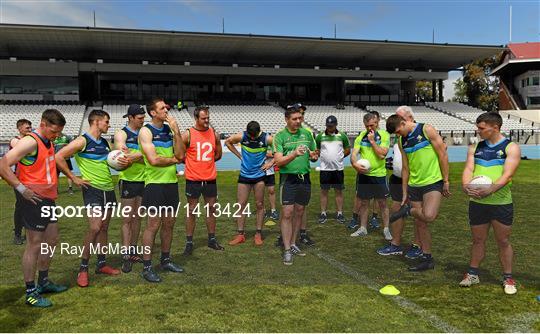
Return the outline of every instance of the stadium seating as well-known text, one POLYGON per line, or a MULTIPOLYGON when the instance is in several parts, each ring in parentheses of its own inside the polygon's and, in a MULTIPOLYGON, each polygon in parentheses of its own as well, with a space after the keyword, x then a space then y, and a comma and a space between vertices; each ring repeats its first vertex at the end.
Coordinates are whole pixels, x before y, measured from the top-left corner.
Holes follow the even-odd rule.
POLYGON ((172 109, 168 112, 177 120, 180 130, 184 130, 192 126, 193 126, 194 121, 193 114, 193 109, 190 108, 190 111, 173 109, 172 109))
MULTIPOLYGON (((426 106, 427 106, 435 110, 449 114, 472 123, 473 125, 475 122, 477 117, 485 111, 463 104, 456 102, 426 102, 426 106)), ((538 128, 530 125, 530 122, 526 122, 522 123, 518 120, 512 118, 510 119, 504 118, 503 124, 502 131, 507 132, 511 130, 523 130, 527 131, 534 130, 538 130, 538 128)))
MULTIPOLYGON (((365 129, 363 122, 363 118, 365 111, 352 106, 344 106, 344 109, 338 109, 334 106, 322 105, 308 105, 305 117, 305 122, 319 132, 325 130, 325 121, 328 116, 333 115, 338 119, 338 129, 350 136, 354 136, 365 129)), ((380 125, 384 129, 385 127, 385 123, 382 119, 380 125)))
MULTIPOLYGON (((476 130, 476 126, 470 121, 462 119, 422 106, 414 106, 412 107, 414 114, 415 120, 419 122, 431 124, 438 130, 442 132, 449 133, 453 131, 458 131, 473 132, 476 130)), ((381 115, 381 117, 386 118, 395 113, 397 106, 368 106, 365 108, 369 111, 378 111, 381 115)))
POLYGON ((254 120, 259 123, 263 131, 274 134, 285 126, 284 117, 284 111, 282 108, 270 105, 210 105, 210 123, 220 134, 231 134, 238 133, 245 130, 248 122, 254 120))
POLYGON ((16 127, 17 120, 24 118, 30 120, 34 128, 38 127, 43 112, 47 109, 57 109, 63 114, 66 119, 66 125, 64 128, 64 133, 70 136, 74 136, 78 135, 82 124, 84 112, 86 107, 83 105, 71 104, 73 105, 47 104, 0 104, 0 128, 2 129, 0 137, 0 141, 4 142, 9 140, 18 134, 16 127))
MULTIPOLYGON (((102 109, 109 113, 110 117, 110 128, 107 134, 113 135, 118 130, 124 127, 127 123, 127 119, 122 117, 122 116, 126 114, 129 105, 103 105, 102 109)), ((89 124, 85 123, 84 130, 86 130, 89 124)), ((90 111, 96 108, 89 108, 89 112, 90 111)), ((88 114, 86 114, 85 119, 87 118, 88 114)))
MULTIPOLYGON (((118 130, 124 127, 127 123, 127 118, 123 118, 127 111, 129 105, 103 105, 102 109, 108 112, 111 116, 110 123, 110 128, 107 134, 112 136, 118 130)), ((171 109, 170 114, 177 119, 178 124, 181 130, 185 129, 193 124, 193 119, 187 111, 183 110, 179 111, 175 109, 171 109)), ((150 121, 150 117, 147 114, 145 120, 146 122, 150 121)), ((89 111, 96 108, 89 108, 89 111)), ((86 113, 85 118, 88 117, 86 113)), ((84 128, 86 130, 86 123, 84 128)), ((145 106, 142 107, 146 110, 145 106)))

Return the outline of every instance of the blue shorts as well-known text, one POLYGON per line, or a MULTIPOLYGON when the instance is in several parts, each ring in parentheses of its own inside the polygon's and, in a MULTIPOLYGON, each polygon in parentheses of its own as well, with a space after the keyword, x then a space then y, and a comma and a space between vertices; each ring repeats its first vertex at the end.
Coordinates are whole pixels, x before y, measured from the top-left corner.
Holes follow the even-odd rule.
POLYGON ((357 174, 356 192, 356 196, 361 199, 385 199, 388 195, 389 191, 385 175, 381 177, 374 176, 370 176, 363 174, 357 174))

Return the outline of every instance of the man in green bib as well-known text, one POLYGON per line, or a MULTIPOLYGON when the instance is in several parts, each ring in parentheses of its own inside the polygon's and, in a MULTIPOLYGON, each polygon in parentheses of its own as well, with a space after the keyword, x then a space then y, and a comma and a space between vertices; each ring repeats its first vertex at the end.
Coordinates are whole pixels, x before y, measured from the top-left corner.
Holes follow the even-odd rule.
POLYGON ((317 160, 316 146, 314 138, 311 132, 302 127, 302 109, 295 104, 287 108, 285 115, 286 127, 275 135, 273 143, 275 164, 280 168, 280 194, 282 206, 281 223, 281 233, 284 246, 283 263, 290 266, 293 262, 293 255, 306 256, 295 243, 302 223, 303 214, 311 196, 310 165, 309 160, 317 160))
MULTIPOLYGON (((89 283, 88 267, 91 249, 89 245, 108 247, 108 228, 112 213, 112 209, 116 204, 116 198, 114 190, 114 185, 109 167, 107 163, 107 157, 111 150, 109 143, 102 135, 108 133, 110 116, 106 111, 96 109, 91 111, 88 117, 89 130, 71 142, 56 154, 56 163, 63 173, 72 180, 74 184, 82 188, 83 198, 85 206, 93 208, 87 211, 88 215, 89 228, 84 239, 84 247, 81 257, 81 262, 77 279, 77 284, 81 287, 87 287, 89 283), (82 177, 75 176, 66 163, 66 158, 74 156, 82 177)), ((119 275, 121 271, 106 264, 105 255, 98 252, 96 274, 119 275)), ((129 164, 128 159, 120 157, 118 160, 122 168, 129 164)))
POLYGON ((169 107, 161 98, 154 98, 147 106, 147 111, 152 121, 141 128, 138 137, 145 164, 145 184, 141 206, 146 208, 148 216, 148 222, 143 234, 143 245, 145 249, 143 256, 143 268, 142 277, 149 282, 157 283, 161 282, 161 278, 154 270, 152 263, 152 256, 155 237, 160 228, 161 246, 160 266, 162 270, 177 273, 182 273, 184 269, 172 262, 170 254, 174 225, 176 221, 175 213, 179 205, 179 197, 176 165, 184 159, 185 150, 176 120, 168 113, 169 107), (147 248, 151 252, 146 252, 147 248))
POLYGON ((360 200, 360 208, 359 212, 360 220, 360 226, 358 230, 350 235, 353 237, 364 236, 368 234, 367 229, 370 199, 374 199, 378 204, 383 220, 384 227, 383 232, 386 240, 392 239, 389 229, 389 214, 386 199, 389 192, 386 180, 385 158, 389 150, 390 140, 390 136, 388 132, 378 128, 378 122, 377 115, 370 113, 366 113, 363 119, 366 130, 362 131, 359 136, 355 139, 351 160, 352 167, 356 170, 358 174, 356 188, 356 195, 360 200), (370 168, 367 168, 359 163, 358 154, 370 163, 370 168))
POLYGON ((119 172, 119 191, 121 199, 120 202, 123 207, 129 207, 129 214, 122 217, 122 245, 129 249, 129 254, 123 254, 122 272, 127 273, 131 271, 133 262, 143 262, 136 252, 140 231, 140 224, 141 218, 139 209, 144 191, 145 165, 140 147, 138 141, 139 132, 144 124, 145 116, 146 112, 142 106, 138 104, 133 104, 128 107, 127 114, 122 117, 128 118, 128 124, 120 130, 115 133, 114 141, 115 149, 123 151, 130 162, 129 167, 119 172))
POLYGON ((510 188, 513 176, 519 166, 521 154, 519 146, 503 136, 500 132, 503 120, 499 113, 483 113, 476 120, 479 135, 483 140, 469 149, 466 163, 462 178, 464 192, 470 196, 469 209, 469 222, 472 234, 471 258, 469 268, 460 284, 464 288, 480 282, 479 277, 479 267, 485 255, 486 241, 488 237, 490 227, 492 227, 499 251, 499 258, 503 268, 503 287, 506 294, 517 294, 516 284, 512 276, 513 250, 509 240, 513 221, 513 202, 510 188), (491 179, 492 183, 481 186, 471 184, 474 178, 485 177, 491 179))
POLYGON ((386 128, 389 133, 399 135, 399 145, 402 155, 402 180, 403 198, 400 209, 391 215, 390 223, 410 215, 414 217, 417 226, 423 254, 419 259, 419 263, 409 268, 410 271, 422 271, 435 268, 431 249, 432 241, 428 224, 434 222, 438 215, 442 196, 448 197, 450 195, 449 188, 449 168, 448 157, 445 144, 435 128, 429 124, 417 123, 397 115, 391 115, 386 122, 386 128))

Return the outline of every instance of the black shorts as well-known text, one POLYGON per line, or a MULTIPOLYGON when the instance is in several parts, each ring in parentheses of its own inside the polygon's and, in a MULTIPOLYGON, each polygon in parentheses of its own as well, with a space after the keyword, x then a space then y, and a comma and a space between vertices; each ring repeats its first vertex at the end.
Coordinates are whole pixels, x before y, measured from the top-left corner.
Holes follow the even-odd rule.
POLYGON ((260 182, 264 182, 265 176, 263 176, 256 178, 248 178, 241 176, 239 176, 238 181, 238 183, 252 185, 256 184, 260 182))
POLYGON ((107 203, 116 203, 116 196, 114 190, 108 191, 101 190, 91 186, 86 187, 88 188, 82 188, 83 200, 85 206, 96 206, 105 207, 107 203))
POLYGON ((202 195, 204 197, 208 198, 217 197, 217 185, 216 180, 206 181, 198 181, 186 180, 186 186, 185 193, 187 198, 198 198, 202 195))
POLYGON ((308 174, 301 175, 293 174, 280 174, 280 189, 281 205, 291 205, 298 204, 304 206, 308 205, 311 195, 311 188, 310 175, 308 174))
POLYGON ((275 185, 275 174, 270 174, 272 175, 266 175, 264 178, 265 186, 270 187, 275 185))
POLYGON ((145 186, 144 181, 137 182, 124 180, 119 180, 119 185, 118 183, 119 189, 120 197, 124 199, 129 199, 140 196, 141 198, 143 195, 145 186))
POLYGON ((390 177, 389 182, 389 187, 390 195, 393 201, 397 202, 401 202, 403 198, 402 179, 392 174, 390 177))
POLYGON ((387 197, 389 192, 388 189, 387 181, 385 176, 379 177, 374 176, 370 176, 363 174, 357 174, 356 192, 356 196, 361 199, 383 199, 387 197))
POLYGON ((410 201, 420 202, 423 201, 423 195, 433 191, 437 191, 441 193, 442 193, 444 184, 442 180, 441 180, 432 184, 423 186, 408 186, 408 193, 410 201))
POLYGON ((320 189, 327 190, 331 188, 342 190, 344 189, 344 170, 337 170, 333 171, 320 171, 320 189))
POLYGON ((23 220, 25 229, 29 230, 42 232, 46 230, 48 224, 56 223, 56 220, 51 220, 54 206, 56 206, 55 201, 48 199, 42 198, 42 201, 35 204, 26 199, 17 191, 16 194, 16 208, 21 216, 22 220, 23 220), (43 211, 42 212, 42 207, 51 207, 43 211))
POLYGON ((167 183, 165 184, 147 184, 144 188, 144 192, 141 206, 145 206, 147 211, 150 215, 150 210, 158 209, 166 207, 172 207, 175 212, 179 203, 179 198, 178 183, 167 183), (154 209, 149 209, 151 207, 154 209))
POLYGON ((471 201, 469 203, 469 224, 472 226, 486 224, 490 223, 493 219, 507 226, 511 226, 513 222, 513 204, 495 205, 484 204, 471 201))
MULTIPOLYGON (((67 165, 69 170, 72 171, 73 169, 73 168, 72 164, 71 159, 65 159, 65 161, 67 165)), ((61 172, 59 168, 57 168, 57 174, 58 176, 61 172)))

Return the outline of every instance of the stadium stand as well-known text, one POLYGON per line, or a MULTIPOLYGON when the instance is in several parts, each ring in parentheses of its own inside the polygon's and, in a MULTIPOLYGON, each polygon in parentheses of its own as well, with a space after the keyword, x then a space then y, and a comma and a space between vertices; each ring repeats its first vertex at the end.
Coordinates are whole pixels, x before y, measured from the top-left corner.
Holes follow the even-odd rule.
MULTIPOLYGON (((412 107, 414 114, 415 120, 419 122, 426 123, 433 125, 438 131, 446 133, 459 132, 475 132, 476 126, 470 121, 458 118, 424 106, 414 106, 412 107)), ((384 119, 395 113, 397 106, 380 106, 370 105, 365 108, 369 111, 378 111, 384 119)))
MULTIPOLYGON (((456 102, 426 102, 426 106, 438 111, 451 115, 464 120, 473 124, 475 123, 477 117, 485 111, 463 104, 456 102)), ((531 125, 531 122, 520 122, 519 120, 511 118, 505 118, 502 129, 503 132, 507 132, 511 130, 526 130, 524 131, 538 130, 538 128, 531 125)))
POLYGON ((193 113, 193 109, 191 109, 191 111, 172 109, 170 109, 169 113, 174 117, 175 117, 178 123, 180 130, 184 130, 192 126, 194 122, 193 113))
MULTIPOLYGON (((102 109, 109 113, 111 117, 110 122, 110 128, 108 132, 107 138, 114 135, 117 130, 122 129, 126 124, 128 120, 122 116, 126 114, 129 105, 121 105, 107 104, 103 105, 102 109)), ((180 129, 185 129, 193 124, 193 119, 187 111, 183 110, 179 111, 175 109, 170 110, 171 115, 177 119, 180 129)), ((89 107, 85 114, 84 118, 86 120, 88 113, 92 110, 97 108, 89 107)), ((145 120, 148 122, 151 118, 147 115, 145 120)), ((85 130, 86 128, 86 122, 82 129, 85 130)), ((142 107, 146 110, 146 106, 142 107)))
MULTIPOLYGON (((334 106, 324 105, 307 105, 307 111, 305 115, 305 122, 311 127, 319 132, 325 130, 325 121, 328 116, 333 115, 338 119, 338 129, 349 136, 353 136, 365 129, 363 122, 364 110, 351 106, 344 106, 343 109, 339 109, 334 106)), ((385 129, 385 124, 384 120, 381 120, 381 128, 385 129)))
POLYGON ((9 140, 18 134, 16 127, 16 121, 24 117, 32 122, 33 127, 39 126, 39 121, 44 110, 49 109, 57 109, 62 112, 67 121, 64 131, 65 134, 71 136, 75 136, 79 134, 86 106, 75 104, 0 104, 0 113, 3 117, 0 117, 0 128, 2 129, 0 137, 0 141, 4 142, 9 140))
POLYGON ((260 105, 210 105, 210 124, 221 134, 234 134, 245 130, 248 122, 255 119, 260 125, 263 131, 274 134, 285 126, 284 117, 284 110, 276 106, 265 104, 260 105))

